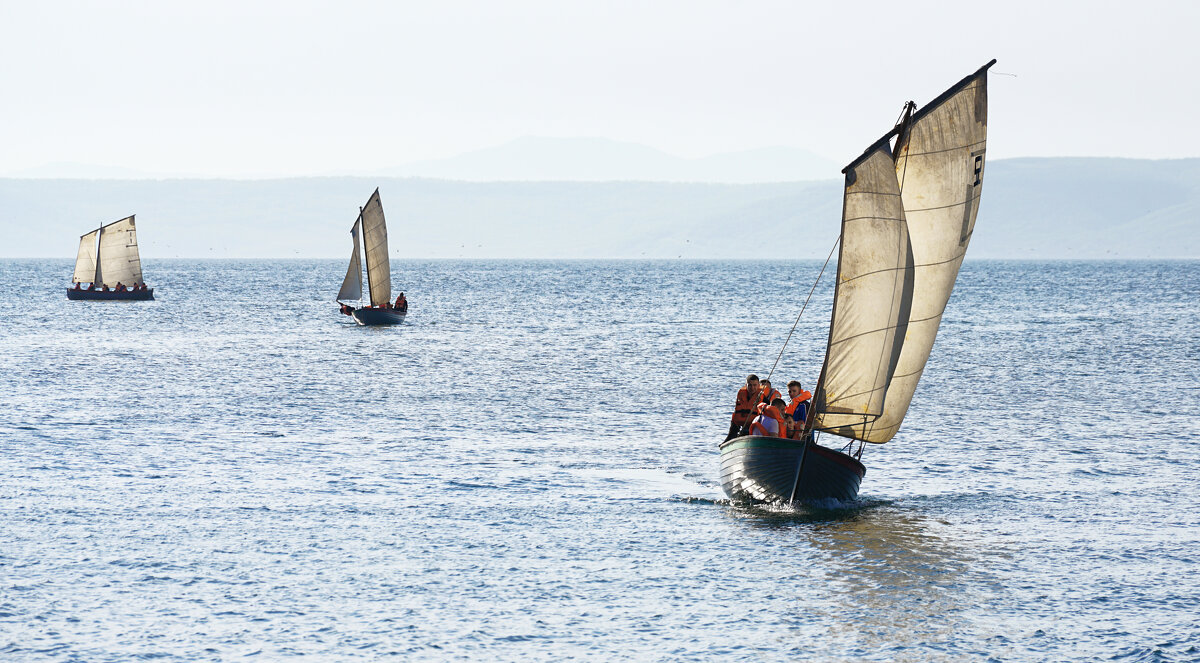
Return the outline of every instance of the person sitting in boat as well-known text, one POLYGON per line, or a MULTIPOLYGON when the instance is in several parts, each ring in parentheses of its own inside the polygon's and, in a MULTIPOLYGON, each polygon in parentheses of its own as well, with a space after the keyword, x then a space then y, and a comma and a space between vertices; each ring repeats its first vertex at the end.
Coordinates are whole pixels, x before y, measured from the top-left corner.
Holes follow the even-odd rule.
POLYGON ((119 280, 115 287, 115 292, 119 292, 118 293, 127 291, 126 290, 126 288, 119 280))
POLYGON ((81 282, 76 282, 74 288, 74 290, 78 291, 82 291, 82 286, 81 282))
POLYGON ((108 285, 107 284, 103 284, 102 287, 102 291, 105 292, 110 292, 110 289, 108 285))
POLYGON ((749 434, 754 435, 772 437, 784 437, 786 431, 782 413, 785 404, 782 398, 777 398, 770 404, 762 403, 757 406, 758 414, 751 423, 749 434))
POLYGON ((401 312, 406 312, 408 307, 406 298, 403 292, 400 292, 396 300, 395 304, 393 308, 401 312))
POLYGON ((96 288, 95 283, 89 283, 89 286, 87 287, 87 291, 95 291, 96 288))
POLYGON ((799 438, 803 433, 807 420, 812 394, 802 388, 801 382, 793 380, 787 383, 789 395, 791 402, 785 407, 785 413, 790 417, 791 423, 788 428, 788 438, 799 438))
POLYGON ((769 379, 765 379, 761 381, 762 393, 761 402, 767 404, 772 404, 777 399, 782 399, 782 394, 773 388, 769 379))
POLYGON ((758 376, 750 373, 746 380, 746 384, 737 393, 735 404, 735 410, 732 416, 728 435, 726 441, 733 439, 742 434, 742 430, 748 425, 756 407, 761 401, 761 386, 758 376))

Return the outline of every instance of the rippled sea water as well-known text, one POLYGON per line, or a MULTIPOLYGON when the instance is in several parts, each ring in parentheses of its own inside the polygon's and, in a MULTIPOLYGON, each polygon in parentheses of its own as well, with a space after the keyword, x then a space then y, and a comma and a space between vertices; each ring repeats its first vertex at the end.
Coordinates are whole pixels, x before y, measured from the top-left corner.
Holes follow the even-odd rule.
MULTIPOLYGON (((895 440, 865 452, 866 475, 858 502, 770 510, 729 504, 719 489, 718 452, 735 391, 747 372, 768 373, 821 264, 810 262, 597 262, 445 261, 393 263, 393 281, 411 301, 406 324, 391 328, 356 328, 332 303, 345 266, 337 261, 146 261, 154 303, 67 302, 70 262, 0 261, 0 658, 6 661, 495 659, 923 661, 1200 661, 1200 262, 967 262, 909 416, 895 440)), ((831 277, 828 273, 775 372, 775 383, 815 381, 827 331, 831 277)))

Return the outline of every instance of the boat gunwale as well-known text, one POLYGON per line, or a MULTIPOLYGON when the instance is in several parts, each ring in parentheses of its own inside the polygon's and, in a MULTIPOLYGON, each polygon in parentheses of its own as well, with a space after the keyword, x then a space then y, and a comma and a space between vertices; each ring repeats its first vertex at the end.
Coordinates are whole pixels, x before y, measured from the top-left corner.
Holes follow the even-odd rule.
MULTIPOLYGON (((743 436, 721 443, 720 448, 722 455, 741 449, 792 449, 798 451, 804 447, 802 442, 794 439, 763 436, 743 436)), ((808 449, 814 453, 843 466, 857 474, 861 478, 865 476, 866 468, 860 461, 840 451, 812 442, 808 444, 808 449)))

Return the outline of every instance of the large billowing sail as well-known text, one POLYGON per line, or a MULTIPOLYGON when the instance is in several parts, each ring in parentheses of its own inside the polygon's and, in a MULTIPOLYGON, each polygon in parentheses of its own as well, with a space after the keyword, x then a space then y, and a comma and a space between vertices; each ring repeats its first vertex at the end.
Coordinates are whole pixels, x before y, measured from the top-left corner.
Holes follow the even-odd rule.
POLYGON ((360 220, 356 220, 351 232, 353 243, 353 251, 350 259, 349 266, 340 290, 337 296, 337 300, 357 300, 362 298, 362 271, 360 259, 360 241, 361 227, 360 220))
MULTIPOLYGON (((907 313, 896 317, 892 346, 885 351, 885 344, 868 349, 867 362, 888 360, 889 369, 876 371, 875 376, 888 375, 880 412, 874 388, 868 399, 833 383, 836 356, 833 328, 822 379, 831 383, 818 386, 816 429, 879 444, 891 439, 902 423, 935 340, 940 320, 951 293, 975 223, 981 191, 986 140, 987 108, 986 77, 993 60, 914 114, 904 124, 896 139, 894 174, 903 208, 902 219, 911 253, 911 267, 898 271, 895 253, 877 252, 867 259, 878 261, 874 269, 905 274, 904 292, 896 293, 900 282, 878 286, 881 301, 890 293, 907 313), (855 422, 852 415, 841 412, 844 403, 861 409, 855 422)), ((831 326, 844 324, 837 316, 855 320, 883 316, 848 302, 843 305, 843 267, 839 263, 839 281, 831 326)), ((870 152, 847 169, 847 208, 851 201, 851 172, 860 178, 876 157, 870 152)), ((866 274, 873 270, 867 265, 860 265, 851 274, 866 274)), ((887 244, 892 239, 886 234, 869 242, 887 244)), ((844 218, 853 218, 849 209, 844 218)))
POLYGON ((874 423, 884 414, 885 399, 903 344, 913 293, 913 260, 893 158, 886 139, 846 169, 842 230, 837 279, 827 355, 816 399, 817 428, 856 439, 870 435, 874 423))
POLYGON ((362 231, 366 254, 367 274, 371 303, 374 307, 390 303, 391 291, 387 231, 378 189, 376 189, 361 212, 362 231))
POLYGON ((102 227, 100 231, 99 254, 101 283, 113 288, 119 283, 129 287, 142 282, 142 273, 137 243, 134 215, 102 227))
POLYGON ((72 279, 72 283, 98 282, 99 276, 97 275, 96 250, 97 236, 100 230, 96 230, 81 236, 74 273, 72 279))

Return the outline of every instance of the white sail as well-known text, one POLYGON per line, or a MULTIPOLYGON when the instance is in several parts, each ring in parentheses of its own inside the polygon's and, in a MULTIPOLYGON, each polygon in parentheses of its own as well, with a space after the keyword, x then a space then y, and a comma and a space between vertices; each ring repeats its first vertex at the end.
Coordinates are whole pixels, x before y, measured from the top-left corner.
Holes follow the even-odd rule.
POLYGON ((97 281, 96 246, 99 229, 81 236, 72 282, 77 283, 91 283, 97 281))
POLYGON ((390 303, 391 290, 387 230, 378 189, 376 189, 363 208, 361 215, 363 240, 365 249, 368 282, 371 304, 375 307, 390 303))
POLYGON ((119 283, 129 287, 142 282, 142 273, 137 243, 134 215, 101 227, 98 254, 101 284, 114 287, 119 283))
POLYGON ((360 220, 356 220, 351 230, 353 249, 348 269, 337 297, 338 300, 357 300, 362 298, 362 270, 360 258, 360 239, 361 227, 360 220))
MULTIPOLYGON (((911 292, 905 330, 894 338, 901 345, 891 367, 881 409, 855 427, 832 411, 821 413, 820 408, 834 405, 827 391, 825 402, 817 401, 818 425, 828 417, 833 433, 880 444, 891 439, 902 423, 934 343, 941 317, 950 296, 975 223, 981 190, 986 139, 987 110, 986 75, 994 60, 912 115, 896 138, 895 171, 911 253, 911 292)), ((878 269, 894 270, 895 255, 879 255, 878 269)), ((831 358, 827 355, 826 373, 831 358)), ((897 329, 905 321, 897 320, 897 329)))
POLYGON ((885 398, 902 346, 913 293, 913 261, 892 154, 886 139, 846 169, 841 241, 835 297, 826 359, 816 398, 816 428, 840 435, 869 440, 875 423, 884 412, 885 398))

